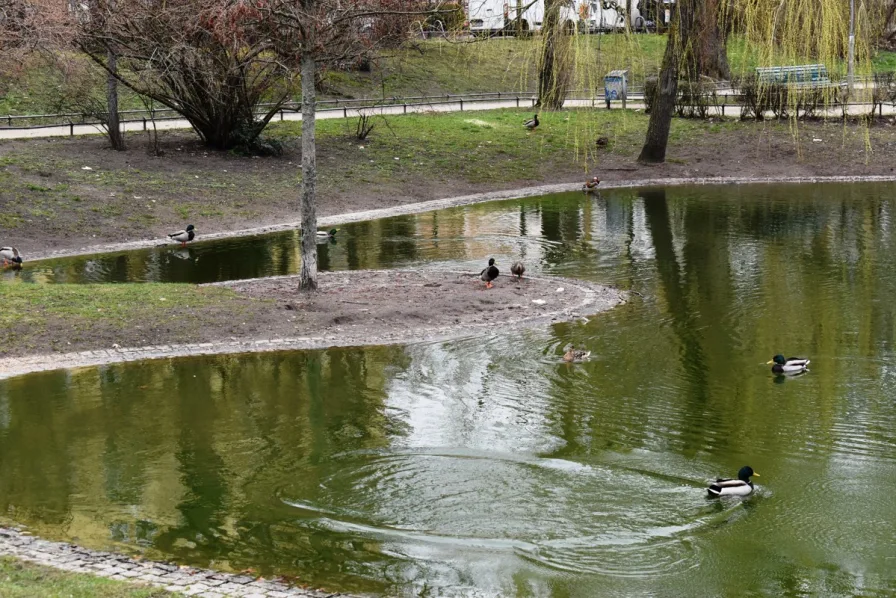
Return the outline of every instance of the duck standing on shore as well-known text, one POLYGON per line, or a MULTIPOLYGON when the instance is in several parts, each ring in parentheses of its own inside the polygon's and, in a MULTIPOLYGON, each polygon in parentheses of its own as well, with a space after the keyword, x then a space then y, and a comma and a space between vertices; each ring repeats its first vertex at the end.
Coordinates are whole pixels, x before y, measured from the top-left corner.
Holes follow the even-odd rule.
POLYGON ((582 188, 583 192, 588 193, 596 192, 600 181, 598 177, 594 176, 591 180, 585 182, 582 188))
POLYGON ((168 234, 168 237, 175 241, 180 242, 183 248, 188 241, 193 241, 195 237, 195 229, 194 225, 190 224, 184 230, 178 231, 174 233, 168 234))
POLYGON ((17 268, 21 267, 23 260, 17 248, 13 247, 0 247, 0 258, 2 258, 4 267, 11 265, 17 268))
POLYGON ((517 261, 512 264, 510 268, 511 274, 517 276, 520 281, 525 271, 525 266, 521 261, 517 261))
POLYGON ((487 267, 481 271, 480 276, 481 280, 486 283, 486 288, 488 289, 493 287, 492 281, 498 278, 499 274, 499 269, 495 266, 495 262, 494 258, 490 258, 487 267))

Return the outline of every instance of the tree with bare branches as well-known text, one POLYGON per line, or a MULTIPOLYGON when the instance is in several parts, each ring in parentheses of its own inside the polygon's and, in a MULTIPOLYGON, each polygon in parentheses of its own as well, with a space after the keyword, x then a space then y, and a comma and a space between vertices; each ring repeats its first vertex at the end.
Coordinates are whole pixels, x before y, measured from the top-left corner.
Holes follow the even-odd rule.
POLYGON ((178 112, 189 121, 204 143, 219 150, 252 145, 270 120, 291 97, 297 74, 274 55, 272 42, 266 37, 259 10, 252 2, 221 0, 90 0, 81 22, 77 43, 84 52, 107 72, 111 78, 136 92, 178 112), (271 104, 259 114, 259 105, 266 101, 271 104))
POLYGON ((70 43, 72 31, 70 16, 65 3, 52 0, 0 0, 0 82, 3 78, 13 76, 23 68, 25 57, 36 52, 52 53, 70 43))
POLYGON ((262 22, 269 26, 265 39, 270 40, 273 52, 286 64, 300 64, 302 97, 302 186, 301 197, 302 247, 300 290, 311 291, 317 289, 316 202, 316 186, 317 176, 315 131, 316 79, 322 71, 363 61, 379 48, 395 44, 407 38, 413 28, 412 24, 431 14, 440 12, 438 5, 410 0, 254 0, 262 22))

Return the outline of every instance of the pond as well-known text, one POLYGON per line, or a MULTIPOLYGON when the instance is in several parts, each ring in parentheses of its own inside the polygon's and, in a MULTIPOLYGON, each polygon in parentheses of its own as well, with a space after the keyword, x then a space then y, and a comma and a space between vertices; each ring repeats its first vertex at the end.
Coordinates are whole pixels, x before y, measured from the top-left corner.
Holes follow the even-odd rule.
MULTIPOLYGON (((597 198, 569 195, 496 203, 344 227, 345 239, 330 247, 333 268, 371 268, 437 262, 474 265, 490 254, 504 261, 521 254, 533 270, 618 285, 641 293, 628 304, 583 321, 527 331, 507 330, 446 343, 190 358, 41 373, 0 382, 0 510, 40 535, 194 564, 288 575, 334 590, 411 595, 504 596, 761 595, 891 595, 896 589, 896 501, 896 302, 896 242, 891 231, 896 205, 892 184, 675 188, 618 191, 597 198), (708 500, 704 488, 715 475, 732 476, 746 463, 760 473, 755 494, 745 499, 708 500), (778 352, 811 356, 810 373, 789 379, 774 377, 765 362, 778 352), (592 350, 590 362, 563 365, 558 359, 568 341, 592 350)), ((249 244, 266 257, 240 275, 294 268, 291 256, 277 263, 268 238, 249 244)))

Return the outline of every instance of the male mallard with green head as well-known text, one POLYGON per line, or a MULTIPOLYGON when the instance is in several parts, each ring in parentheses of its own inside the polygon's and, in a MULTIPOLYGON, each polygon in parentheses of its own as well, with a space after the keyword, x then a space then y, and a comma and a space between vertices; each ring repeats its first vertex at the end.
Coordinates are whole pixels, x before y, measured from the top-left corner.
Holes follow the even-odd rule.
POLYGON ((10 265, 14 267, 21 267, 23 260, 17 248, 13 247, 0 247, 0 258, 2 258, 4 267, 10 265))
POLYGON ((535 114, 533 118, 525 121, 523 126, 530 131, 535 129, 541 124, 538 118, 538 114, 535 114))
POLYGON ((338 231, 339 230, 334 228, 327 231, 316 231, 316 237, 318 241, 324 241, 328 240, 333 239, 338 231))
POLYGON ((183 248, 188 241, 193 241, 195 237, 195 229, 194 225, 190 224, 183 230, 178 231, 174 233, 168 234, 168 237, 175 241, 180 242, 183 248))
POLYGON ((794 357, 786 358, 782 355, 778 353, 772 360, 767 362, 767 365, 772 365, 772 372, 778 374, 795 374, 807 371, 807 367, 811 360, 806 358, 794 357))
POLYGON ((753 476, 759 477, 759 474, 754 472, 750 466, 744 466, 739 470, 737 479, 725 479, 719 478, 708 487, 707 492, 710 497, 729 496, 745 496, 750 494, 754 491, 754 486, 750 479, 753 476))
POLYGON ((499 274, 499 271, 495 264, 494 258, 490 258, 487 267, 481 271, 480 276, 481 280, 486 283, 486 289, 493 287, 492 281, 498 278, 499 274))

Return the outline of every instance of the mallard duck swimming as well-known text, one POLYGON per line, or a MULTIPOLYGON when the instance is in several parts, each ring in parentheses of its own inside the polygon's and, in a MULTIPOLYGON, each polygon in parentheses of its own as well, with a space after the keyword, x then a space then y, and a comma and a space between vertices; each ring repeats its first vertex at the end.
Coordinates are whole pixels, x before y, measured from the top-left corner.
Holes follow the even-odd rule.
POLYGON ((600 182, 599 178, 595 176, 590 180, 583 184, 582 191, 586 193, 596 192, 598 186, 600 182))
POLYGON ((707 490, 710 497, 726 496, 745 496, 751 494, 755 488, 750 480, 751 476, 759 477, 759 474, 754 472, 752 468, 748 466, 744 466, 739 470, 737 479, 724 479, 720 478, 710 485, 707 490))
POLYGON ((186 246, 186 242, 194 240, 195 236, 195 229, 194 225, 190 224, 184 230, 178 231, 174 233, 168 234, 168 237, 175 241, 180 242, 182 246, 186 246))
POLYGON ((512 274, 518 277, 520 281, 525 271, 525 265, 520 261, 516 261, 511 265, 510 270, 512 274))
POLYGON ((23 261, 23 260, 18 250, 14 247, 0 247, 0 256, 3 260, 3 265, 6 266, 11 264, 20 267, 23 261))
POLYGON ((540 124, 538 117, 538 114, 535 114, 533 118, 528 120, 524 122, 523 126, 531 131, 537 128, 540 124))
POLYGON ((328 240, 334 238, 338 230, 334 228, 327 231, 316 231, 316 238, 319 240, 328 240))
POLYGON ((494 258, 490 258, 487 267, 481 271, 480 278, 482 281, 486 282, 486 288, 492 288, 492 281, 496 279, 499 275, 499 269, 494 265, 495 261, 494 258))
POLYGON ((772 360, 767 362, 767 365, 775 364, 772 367, 772 372, 778 374, 793 374, 805 372, 810 361, 808 358, 791 357, 785 359, 783 355, 777 354, 772 360))
POLYGON ((565 346, 565 352, 562 359, 566 362, 578 362, 586 360, 591 356, 591 352, 583 349, 576 349, 572 344, 565 346))

